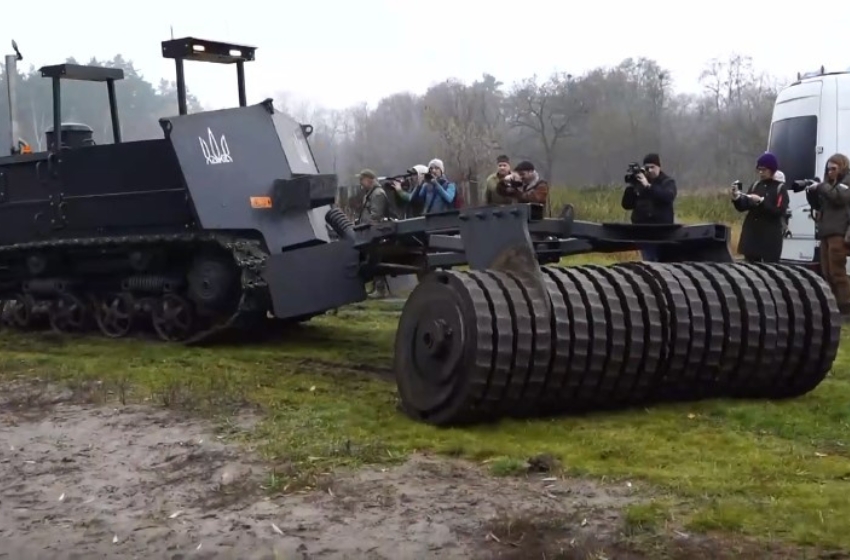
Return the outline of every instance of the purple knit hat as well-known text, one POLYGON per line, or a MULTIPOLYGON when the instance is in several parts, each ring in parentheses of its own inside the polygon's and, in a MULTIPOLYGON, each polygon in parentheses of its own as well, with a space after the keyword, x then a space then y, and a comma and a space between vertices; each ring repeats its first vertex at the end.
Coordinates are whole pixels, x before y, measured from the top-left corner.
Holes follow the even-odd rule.
POLYGON ((757 159, 756 167, 763 167, 775 173, 779 169, 779 164, 776 156, 769 152, 766 152, 757 159))

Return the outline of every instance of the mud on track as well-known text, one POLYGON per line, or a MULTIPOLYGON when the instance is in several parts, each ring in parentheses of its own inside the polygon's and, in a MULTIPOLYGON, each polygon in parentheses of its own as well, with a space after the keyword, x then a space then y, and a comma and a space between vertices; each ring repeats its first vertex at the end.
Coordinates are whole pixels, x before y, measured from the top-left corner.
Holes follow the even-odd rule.
POLYGON ((618 510, 631 500, 627 491, 603 490, 585 482, 544 482, 542 474, 536 480, 491 478, 465 463, 417 456, 401 467, 337 474, 320 491, 268 498, 262 487, 270 478, 266 467, 248 450, 220 439, 209 424, 159 409, 132 406, 110 407, 71 403, 60 393, 36 403, 24 400, 7 386, 0 395, 0 486, 0 558, 23 560, 122 558, 314 558, 343 559, 494 558, 541 546, 543 535, 517 521, 531 515, 559 528, 567 546, 580 546, 584 535, 613 533, 621 526, 618 510))

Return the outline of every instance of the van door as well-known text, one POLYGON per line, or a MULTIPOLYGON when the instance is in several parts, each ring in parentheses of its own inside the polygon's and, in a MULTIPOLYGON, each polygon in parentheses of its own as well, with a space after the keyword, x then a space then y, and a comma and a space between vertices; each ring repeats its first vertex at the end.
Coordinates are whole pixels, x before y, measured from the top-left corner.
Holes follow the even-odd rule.
MULTIPOLYGON (((822 82, 818 80, 792 86, 781 92, 774 108, 772 125, 769 135, 768 150, 776 155, 788 184, 800 179, 812 178, 817 175, 820 132, 821 94, 822 82)), ((783 244, 782 259, 787 261, 810 262, 814 260, 816 243, 814 235, 814 225, 805 193, 789 193, 789 209, 790 215, 786 237, 783 244)))
MULTIPOLYGON (((810 178, 816 175, 817 159, 818 116, 808 115, 785 119, 774 123, 771 129, 771 143, 769 151, 775 153, 786 178, 786 183, 790 185, 795 180, 810 178)), ((782 260, 810 262, 815 259, 815 248, 816 244, 814 226, 810 207, 804 192, 797 193, 789 192, 789 213, 788 230, 783 243, 782 260)))

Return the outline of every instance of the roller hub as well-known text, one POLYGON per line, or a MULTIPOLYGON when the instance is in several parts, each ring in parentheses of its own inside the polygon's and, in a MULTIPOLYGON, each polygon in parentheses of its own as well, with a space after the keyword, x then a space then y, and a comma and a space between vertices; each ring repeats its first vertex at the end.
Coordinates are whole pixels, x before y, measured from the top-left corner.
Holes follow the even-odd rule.
POLYGON ((432 359, 439 360, 447 356, 450 352, 451 348, 452 330, 444 319, 437 319, 428 324, 422 325, 421 337, 421 341, 424 346, 426 351, 432 359))
POLYGON ((443 384, 451 381, 458 371, 463 368, 463 341, 461 332, 463 319, 458 308, 443 301, 435 301, 432 309, 425 310, 415 325, 414 346, 412 354, 413 360, 413 365, 422 377, 443 384), (453 336, 454 329, 460 334, 457 338, 453 336))

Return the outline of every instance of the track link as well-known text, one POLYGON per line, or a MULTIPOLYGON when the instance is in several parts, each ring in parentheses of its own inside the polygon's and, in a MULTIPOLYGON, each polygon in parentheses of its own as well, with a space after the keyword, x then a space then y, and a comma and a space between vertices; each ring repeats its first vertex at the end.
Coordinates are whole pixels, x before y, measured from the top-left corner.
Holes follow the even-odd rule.
POLYGON ((186 296, 187 270, 180 270, 175 277, 185 288, 144 286, 140 290, 132 286, 116 287, 116 277, 93 277, 79 276, 74 271, 58 273, 60 277, 70 279, 57 282, 55 293, 34 295, 26 290, 27 284, 40 279, 30 277, 22 284, 12 275, 4 279, 3 323, 7 328, 28 329, 50 326, 54 330, 65 332, 89 331, 96 327, 106 337, 119 338, 144 332, 139 327, 142 322, 150 323, 160 339, 187 344, 200 344, 224 340, 237 333, 252 329, 264 321, 268 307, 267 285, 261 274, 268 256, 258 241, 214 233, 188 233, 180 234, 125 236, 57 240, 13 245, 0 248, 0 258, 8 262, 24 261, 28 255, 77 250, 129 253, 136 250, 161 250, 167 253, 178 251, 190 255, 214 250, 233 259, 229 265, 238 276, 238 292, 226 308, 198 316, 192 303, 186 296))

